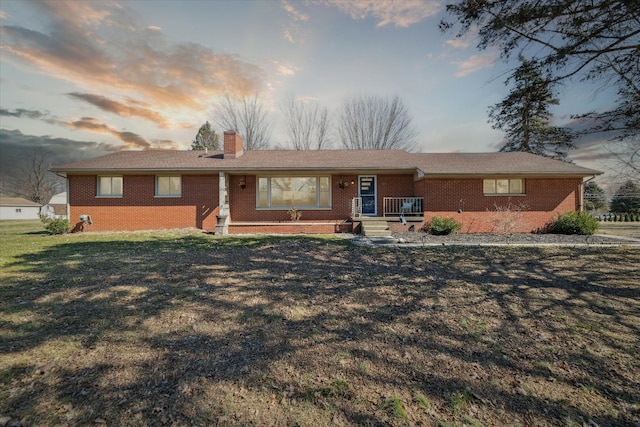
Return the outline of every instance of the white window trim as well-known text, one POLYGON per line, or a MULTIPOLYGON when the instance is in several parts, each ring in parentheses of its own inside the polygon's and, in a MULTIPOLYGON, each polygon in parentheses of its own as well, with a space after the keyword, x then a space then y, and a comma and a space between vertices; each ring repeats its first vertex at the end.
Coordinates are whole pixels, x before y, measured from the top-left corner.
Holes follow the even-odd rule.
POLYGON ((122 198, 124 191, 124 179, 122 175, 98 175, 96 179, 97 180, 96 187, 96 198, 122 198), (122 193, 118 194, 101 194, 101 188, 100 184, 101 178, 122 178, 122 193))
POLYGON ((293 176, 289 175, 270 175, 268 176, 256 176, 256 210, 285 211, 291 209, 292 207, 298 210, 332 210, 332 180, 330 175, 297 175, 293 176), (284 206, 280 205, 274 206, 271 205, 271 178, 316 178, 316 206, 300 206, 296 205, 292 206, 284 206), (320 178, 328 178, 328 199, 329 205, 320 207, 320 178), (268 180, 267 191, 267 201, 269 206, 259 206, 260 200, 260 195, 259 182, 261 178, 265 178, 268 180))
POLYGON ((155 175, 155 198, 182 198, 182 186, 183 184, 182 179, 182 175, 155 175), (159 178, 180 178, 180 194, 159 194, 159 178))
MULTIPOLYGON (((497 177, 493 178, 483 178, 483 194, 486 196, 526 196, 526 183, 525 178, 517 177, 497 177), (506 192, 508 193, 484 193, 484 182, 487 180, 491 180, 495 181, 502 180, 509 180, 507 181, 516 180, 520 180, 521 182, 522 192, 518 193, 506 192)), ((497 182, 494 187, 497 188, 497 182)), ((509 185, 510 187, 510 182, 509 185)))

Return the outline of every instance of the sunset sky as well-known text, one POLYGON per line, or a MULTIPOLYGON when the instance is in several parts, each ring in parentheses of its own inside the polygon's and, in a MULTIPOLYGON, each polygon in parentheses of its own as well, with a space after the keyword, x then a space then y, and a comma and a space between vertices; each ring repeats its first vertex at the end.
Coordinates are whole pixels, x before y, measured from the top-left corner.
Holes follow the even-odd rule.
MULTIPOLYGON (((503 99, 509 93, 504 81, 515 64, 504 64, 495 50, 477 51, 474 38, 462 39, 440 32, 437 25, 444 16, 444 2, 415 0, 399 1, 330 0, 320 1, 269 0, 257 1, 107 1, 39 1, 3 0, 0 4, 0 147, 4 171, 29 147, 45 146, 55 152, 54 164, 124 149, 187 149, 205 120, 213 121, 213 106, 225 93, 250 94, 257 92, 268 109, 272 130, 271 146, 286 144, 280 108, 289 97, 313 101, 335 113, 346 97, 358 94, 388 96, 398 95, 407 106, 418 134, 418 150, 425 152, 468 152, 495 151, 501 146, 502 134, 487 123, 487 108, 503 99)), ((565 84, 559 94, 562 103, 553 109, 556 125, 571 124, 570 115, 611 107, 613 100, 604 88, 576 81, 565 84)), ((596 137, 579 141, 580 148, 571 156, 578 164, 607 171, 596 137)))

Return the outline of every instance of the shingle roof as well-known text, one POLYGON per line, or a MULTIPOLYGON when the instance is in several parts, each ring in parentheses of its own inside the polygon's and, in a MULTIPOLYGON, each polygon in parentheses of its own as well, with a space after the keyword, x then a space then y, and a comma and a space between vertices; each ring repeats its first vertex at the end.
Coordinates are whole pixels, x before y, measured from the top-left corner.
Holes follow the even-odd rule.
POLYGON ((501 152, 497 153, 434 153, 414 154, 418 159, 417 164, 418 168, 423 171, 425 175, 457 175, 500 174, 572 175, 585 176, 602 174, 602 172, 549 158, 523 152, 501 152))
POLYGON ((343 170, 348 171, 371 170, 420 171, 426 175, 524 174, 587 176, 600 174, 601 172, 527 153, 518 152, 502 153, 410 153, 400 150, 327 150, 309 151, 285 150, 245 151, 243 155, 236 159, 224 159, 221 151, 205 153, 201 151, 183 151, 149 150, 147 151, 123 151, 83 161, 55 167, 52 171, 63 172, 156 171, 242 171, 343 170))
POLYGON ((48 204, 52 205, 55 204, 65 204, 66 206, 67 198, 67 194, 66 192, 62 192, 52 196, 48 203, 48 204))
POLYGON ((386 169, 415 170, 415 163, 409 153, 399 150, 327 150, 311 151, 289 150, 267 150, 245 151, 243 155, 236 159, 224 159, 221 151, 205 153, 201 151, 182 151, 149 150, 145 151, 123 151, 88 160, 55 167, 51 170, 63 172, 99 171, 166 170, 219 170, 223 171, 244 170, 292 170, 343 169, 347 170, 360 169, 386 169))
POLYGON ((23 198, 13 197, 0 197, 0 205, 5 206, 41 206, 41 205, 37 203, 23 198))

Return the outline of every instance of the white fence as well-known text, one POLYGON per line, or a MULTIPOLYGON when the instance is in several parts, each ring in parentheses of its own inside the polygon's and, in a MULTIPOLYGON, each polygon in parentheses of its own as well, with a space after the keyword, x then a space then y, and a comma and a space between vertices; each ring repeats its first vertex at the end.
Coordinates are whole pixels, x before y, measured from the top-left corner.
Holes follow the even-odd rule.
POLYGON ((423 215, 423 198, 419 197, 386 197, 382 200, 384 204, 383 208, 384 216, 402 215, 406 216, 417 215, 423 215))

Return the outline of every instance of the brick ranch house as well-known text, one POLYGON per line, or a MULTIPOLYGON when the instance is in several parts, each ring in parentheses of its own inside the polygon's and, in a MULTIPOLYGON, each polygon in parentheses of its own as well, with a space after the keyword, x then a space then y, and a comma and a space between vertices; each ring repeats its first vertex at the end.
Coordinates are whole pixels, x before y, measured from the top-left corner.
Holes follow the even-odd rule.
POLYGON ((233 131, 224 132, 224 150, 212 152, 196 151, 124 151, 88 160, 56 167, 51 170, 67 178, 68 218, 78 227, 81 216, 90 216, 91 224, 84 222, 84 230, 104 231, 185 228, 193 227, 222 234, 259 233, 313 233, 360 232, 362 223, 372 217, 384 218, 391 229, 405 230, 412 225, 417 228, 433 216, 452 217, 462 223, 461 233, 493 232, 510 221, 510 232, 531 232, 542 228, 560 213, 583 209, 583 186, 586 179, 602 172, 526 153, 410 153, 399 150, 337 150, 303 151, 287 150, 243 151, 242 138, 233 131))

